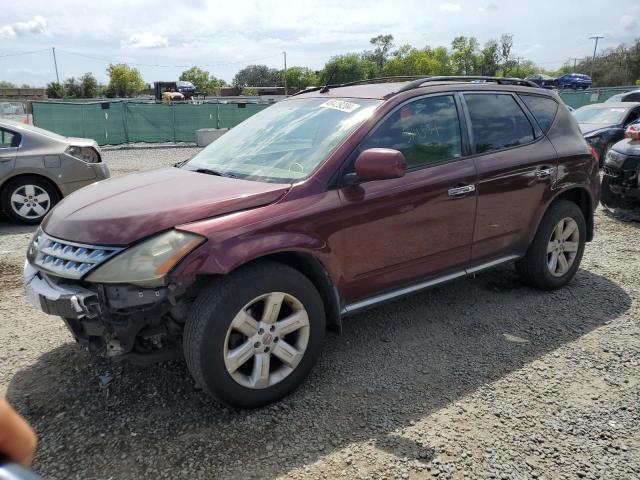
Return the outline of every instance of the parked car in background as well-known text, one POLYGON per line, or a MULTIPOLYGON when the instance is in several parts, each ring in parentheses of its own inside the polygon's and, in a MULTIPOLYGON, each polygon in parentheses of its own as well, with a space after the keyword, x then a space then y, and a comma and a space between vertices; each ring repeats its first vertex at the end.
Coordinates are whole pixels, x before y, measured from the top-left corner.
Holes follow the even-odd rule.
POLYGON ((540 73, 538 74, 531 75, 525 78, 525 79, 533 82, 542 87, 550 88, 554 86, 554 78, 550 76, 545 74, 540 73))
POLYGON ((593 236, 593 212, 598 203, 600 183, 598 165, 575 120, 555 94, 524 80, 483 77, 484 83, 470 83, 478 78, 432 77, 401 83, 379 83, 312 88, 268 107, 239 124, 188 161, 171 168, 99 182, 65 199, 48 215, 29 246, 24 275, 29 300, 44 312, 62 317, 77 341, 95 353, 152 361, 182 354, 198 385, 224 403, 242 407, 259 407, 287 395, 305 379, 320 353, 326 326, 340 328, 342 317, 393 299, 514 260, 522 282, 545 291, 562 287, 576 275, 586 244, 593 236))
POLYGON ((0 119, 0 208, 10 219, 29 224, 39 223, 42 219, 61 198, 84 186, 109 177, 109 169, 102 161, 99 147, 93 139, 65 137, 30 125, 0 119))
POLYGON ((177 81, 176 83, 177 91, 183 95, 185 99, 190 99, 196 92, 196 88, 191 82, 185 81, 177 81))
POLYGON ((571 88, 575 90, 581 89, 585 89, 589 88, 592 84, 592 80, 588 75, 572 73, 555 78, 553 82, 553 86, 560 88, 571 88))
POLYGON ((611 147, 604 161, 601 202, 609 212, 624 219, 640 220, 640 123, 631 124, 626 130, 625 138, 611 147))
POLYGON ((640 103, 636 102, 627 102, 623 103, 603 103, 584 106, 575 110, 573 114, 577 121, 586 141, 596 150, 601 166, 603 163, 607 153, 612 146, 623 138, 625 128, 632 124, 640 119, 640 103))
POLYGON ((609 103, 632 102, 640 102, 640 88, 639 90, 635 90, 628 92, 617 94, 607 99, 604 103, 609 103))

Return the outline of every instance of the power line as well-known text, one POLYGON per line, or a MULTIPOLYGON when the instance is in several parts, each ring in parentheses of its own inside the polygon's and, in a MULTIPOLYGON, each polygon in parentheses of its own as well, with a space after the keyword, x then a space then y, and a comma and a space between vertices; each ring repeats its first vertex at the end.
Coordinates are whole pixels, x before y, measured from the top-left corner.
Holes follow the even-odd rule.
POLYGON ((7 54, 0 54, 0 58, 18 56, 31 54, 49 51, 49 47, 45 49, 36 50, 30 51, 26 51, 13 53, 7 54))
MULTIPOLYGON (((151 64, 118 60, 112 60, 65 50, 58 49, 58 52, 60 52, 71 55, 90 59, 103 62, 110 64, 119 63, 135 66, 162 68, 188 68, 194 66, 193 64, 189 65, 173 65, 151 64)), ((276 54, 249 60, 243 60, 231 62, 212 64, 199 64, 195 66, 203 67, 217 67, 230 65, 251 63, 262 60, 278 57, 282 54, 276 54)))

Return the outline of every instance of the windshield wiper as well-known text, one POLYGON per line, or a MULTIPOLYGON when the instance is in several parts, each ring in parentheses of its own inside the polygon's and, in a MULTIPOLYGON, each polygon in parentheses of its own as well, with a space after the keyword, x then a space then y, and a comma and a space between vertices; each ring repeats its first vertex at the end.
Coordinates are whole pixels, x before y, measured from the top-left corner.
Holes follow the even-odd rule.
POLYGON ((182 161, 180 161, 178 162, 173 165, 174 167, 179 168, 186 164, 190 159, 186 159, 182 161))
POLYGON ((199 168, 194 170, 192 170, 198 173, 203 173, 211 175, 219 176, 224 177, 237 178, 237 176, 227 172, 223 172, 215 170, 204 168, 199 168))

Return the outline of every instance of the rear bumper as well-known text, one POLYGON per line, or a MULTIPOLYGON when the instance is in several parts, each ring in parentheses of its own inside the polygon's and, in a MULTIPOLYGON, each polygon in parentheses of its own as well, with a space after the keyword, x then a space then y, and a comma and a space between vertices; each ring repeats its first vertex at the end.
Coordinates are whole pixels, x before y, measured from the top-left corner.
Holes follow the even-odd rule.
POLYGON ((75 191, 98 181, 110 178, 111 174, 109 168, 106 164, 101 162, 101 163, 90 164, 90 167, 93 171, 95 176, 93 178, 89 179, 58 184, 58 186, 63 196, 67 196, 75 191))

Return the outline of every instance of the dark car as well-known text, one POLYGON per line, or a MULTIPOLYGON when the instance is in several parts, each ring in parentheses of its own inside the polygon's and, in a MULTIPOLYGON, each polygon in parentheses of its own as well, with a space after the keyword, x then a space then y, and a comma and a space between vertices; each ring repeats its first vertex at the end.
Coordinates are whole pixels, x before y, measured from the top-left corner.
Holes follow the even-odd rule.
POLYGON ((196 88, 191 82, 185 81, 177 81, 176 83, 177 91, 183 95, 187 99, 191 98, 196 92, 196 88))
POLYGON ((554 78, 548 75, 544 74, 535 74, 527 77, 525 79, 533 82, 537 84, 538 86, 543 87, 550 88, 554 86, 554 78))
POLYGON ((553 82, 553 86, 560 88, 571 88, 575 90, 581 89, 585 89, 589 88, 592 84, 592 79, 587 75, 574 73, 570 73, 556 78, 553 82))
POLYGON ((640 122, 628 127, 625 133, 626 138, 615 144, 609 151, 604 162, 602 182, 602 195, 601 202, 608 211, 624 219, 639 220, 640 216, 640 122))
POLYGON ((48 215, 29 246, 24 279, 30 301, 45 312, 61 316, 77 341, 92 351, 148 361, 182 354, 197 384, 224 403, 248 408, 266 404, 287 395, 305 379, 320 353, 326 327, 339 329, 343 317, 420 290, 513 261, 523 283, 545 290, 560 288, 576 275, 586 243, 593 237, 593 212, 599 200, 600 181, 597 163, 574 118, 555 94, 522 80, 495 78, 477 84, 458 77, 432 77, 404 83, 375 83, 314 88, 270 106, 241 123, 181 166, 117 178, 91 185, 65 199, 48 215))
POLYGON ((640 102, 640 89, 632 91, 617 94, 607 99, 604 103, 609 103, 632 102, 640 102))
POLYGON ((623 138, 625 128, 640 119, 640 103, 636 102, 625 102, 623 103, 605 103, 589 105, 576 109, 573 113, 587 142, 594 148, 597 153, 600 163, 604 162, 607 153, 612 146, 623 138))

